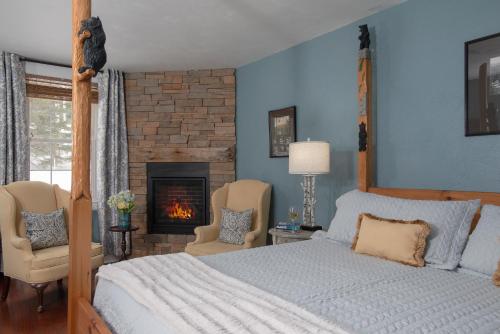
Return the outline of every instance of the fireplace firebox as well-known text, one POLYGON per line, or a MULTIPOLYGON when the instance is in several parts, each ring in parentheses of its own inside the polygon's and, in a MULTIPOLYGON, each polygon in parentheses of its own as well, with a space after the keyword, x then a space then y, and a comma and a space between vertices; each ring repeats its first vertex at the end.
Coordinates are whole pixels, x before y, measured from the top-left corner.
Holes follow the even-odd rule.
POLYGON ((209 163, 147 163, 147 195, 148 233, 153 234, 193 234, 194 228, 208 223, 209 217, 209 163))

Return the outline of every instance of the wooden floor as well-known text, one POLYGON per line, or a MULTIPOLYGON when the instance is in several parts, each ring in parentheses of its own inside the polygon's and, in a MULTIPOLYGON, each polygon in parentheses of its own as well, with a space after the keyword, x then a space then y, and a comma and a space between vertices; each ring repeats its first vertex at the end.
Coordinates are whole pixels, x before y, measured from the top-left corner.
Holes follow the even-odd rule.
MULTIPOLYGON (((9 334, 13 333, 18 334, 30 333, 45 334, 55 334, 66 333, 66 319, 67 311, 66 294, 61 296, 58 291, 56 282, 50 284, 45 291, 45 311, 41 313, 37 313, 36 309, 37 305, 37 299, 35 290, 25 283, 15 280, 11 280, 11 285, 9 295, 5 302, 0 302, 0 334, 9 334)), ((67 280, 64 281, 65 292, 67 293, 67 280)), ((3 289, 3 277, 0 277, 1 285, 3 289)))

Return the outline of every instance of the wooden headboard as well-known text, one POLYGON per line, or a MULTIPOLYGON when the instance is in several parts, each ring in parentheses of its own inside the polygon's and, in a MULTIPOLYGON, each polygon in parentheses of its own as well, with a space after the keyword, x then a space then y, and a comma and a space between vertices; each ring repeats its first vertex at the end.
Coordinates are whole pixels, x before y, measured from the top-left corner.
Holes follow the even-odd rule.
MULTIPOLYGON (((389 188, 382 188, 374 186, 373 177, 373 161, 374 149, 373 144, 374 132, 371 120, 372 116, 372 108, 371 104, 372 98, 372 89, 371 74, 372 68, 369 48, 360 50, 358 64, 358 92, 359 114, 358 118, 359 132, 358 175, 358 190, 389 196, 409 199, 432 200, 467 200, 480 199, 482 205, 487 204, 500 205, 500 193, 486 192, 458 191, 419 189, 389 188)), ((472 224, 471 231, 475 228, 480 217, 480 211, 478 211, 475 216, 472 224)))
POLYGON ((480 199, 483 206, 485 204, 500 205, 500 193, 488 192, 457 191, 439 190, 416 189, 370 187, 367 191, 382 195, 405 198, 411 199, 434 200, 467 200, 480 199))
MULTIPOLYGON (((468 200, 481 199, 481 205, 490 204, 500 206, 500 193, 488 192, 457 191, 439 190, 417 189, 390 188, 368 187, 368 192, 374 193, 382 195, 403 198, 409 199, 430 200, 440 200, 444 201, 455 200, 468 200)), ((477 224, 480 217, 480 211, 478 211, 475 216, 471 228, 471 232, 473 231, 477 224)))

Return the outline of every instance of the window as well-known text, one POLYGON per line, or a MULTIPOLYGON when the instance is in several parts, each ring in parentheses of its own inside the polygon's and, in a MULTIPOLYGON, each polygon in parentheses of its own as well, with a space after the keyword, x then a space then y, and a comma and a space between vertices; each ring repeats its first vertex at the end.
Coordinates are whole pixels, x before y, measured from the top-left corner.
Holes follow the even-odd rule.
POLYGON ((72 130, 72 110, 70 101, 37 98, 29 97, 30 124, 30 180, 34 180, 41 181, 52 184, 58 184, 61 188, 69 190, 71 186, 72 130))
MULTIPOLYGON (((30 125, 30 180, 46 182, 52 184, 58 184, 62 189, 70 190, 71 186, 72 133, 71 81, 62 79, 28 75, 27 80, 27 89, 30 125)), ((97 109, 97 89, 93 85, 92 96, 92 119, 97 109)))

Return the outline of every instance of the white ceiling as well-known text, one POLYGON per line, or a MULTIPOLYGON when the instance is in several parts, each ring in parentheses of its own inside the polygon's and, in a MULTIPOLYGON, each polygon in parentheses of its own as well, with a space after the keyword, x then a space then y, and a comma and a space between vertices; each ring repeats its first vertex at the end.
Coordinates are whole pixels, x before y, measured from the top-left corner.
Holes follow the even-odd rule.
MULTIPOLYGON (((126 71, 142 71, 237 67, 259 59, 350 23, 393 5, 400 4, 402 0, 94 0, 92 14, 101 17, 107 36, 108 66, 126 71)), ((71 57, 71 0, 0 0, 0 50, 15 52, 28 57, 69 64, 71 57)))

